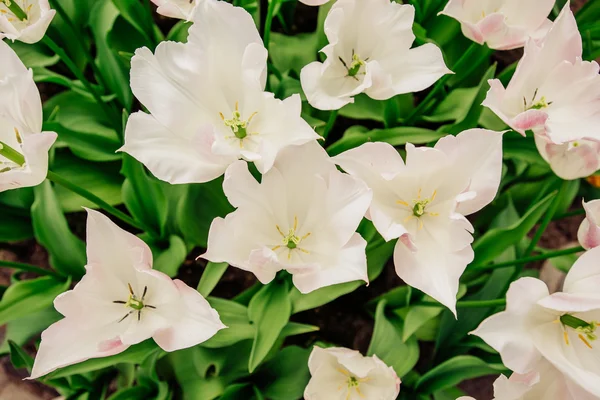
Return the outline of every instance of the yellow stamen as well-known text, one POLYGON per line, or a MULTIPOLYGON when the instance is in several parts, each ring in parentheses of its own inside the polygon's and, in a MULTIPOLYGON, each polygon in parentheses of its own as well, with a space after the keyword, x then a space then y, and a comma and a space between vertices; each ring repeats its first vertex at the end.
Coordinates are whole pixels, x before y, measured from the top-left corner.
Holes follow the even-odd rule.
POLYGON ((567 331, 565 330, 563 333, 564 340, 567 345, 571 344, 569 343, 569 339, 567 331))
POLYGON ((276 224, 276 228, 282 237, 283 237, 287 236, 282 232, 281 228, 277 225, 276 224))
POLYGON ((279 245, 272 247, 272 251, 274 251, 278 250, 281 246, 279 245))
POLYGON ((398 200, 397 202, 396 200, 396 203, 410 208, 410 206, 407 202, 402 200, 398 200))
POLYGON ((579 338, 588 348, 593 349, 593 347, 591 345, 585 338, 582 334, 579 334, 578 336, 579 338))

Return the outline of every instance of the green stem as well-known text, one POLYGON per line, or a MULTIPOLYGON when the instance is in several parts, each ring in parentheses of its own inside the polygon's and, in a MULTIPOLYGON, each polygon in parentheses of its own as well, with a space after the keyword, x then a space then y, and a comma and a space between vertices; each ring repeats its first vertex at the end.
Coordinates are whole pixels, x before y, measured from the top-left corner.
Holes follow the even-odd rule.
POLYGON ((54 53, 58 55, 63 62, 91 94, 113 124, 119 124, 114 128, 120 131, 120 121, 121 119, 114 109, 112 109, 102 100, 101 96, 94 88, 91 84, 85 77, 82 72, 75 64, 62 48, 57 44, 48 36, 43 36, 42 42, 48 46, 54 53))
POLYGON ((527 257, 505 262, 493 264, 486 265, 478 268, 473 269, 472 273, 473 272, 485 271, 498 269, 502 268, 509 267, 520 264, 526 264, 537 261, 550 259, 568 255, 574 254, 585 251, 582 246, 577 247, 549 252, 535 256, 527 257))
POLYGON ((57 277, 62 279, 64 277, 51 270, 43 269, 39 267, 28 264, 23 263, 15 262, 0 260, 0 267, 16 269, 22 271, 28 272, 32 272, 40 275, 57 277))
POLYGON ((0 0, 2 2, 6 5, 9 9, 19 20, 23 21, 28 19, 28 16, 22 8, 13 0, 0 0))
MULTIPOLYGON (((494 299, 492 300, 485 300, 463 301, 458 301, 456 305, 458 309, 459 308, 472 308, 495 307, 506 306, 506 299, 494 299)), ((445 306, 439 303, 435 302, 421 302, 413 305, 414 306, 437 307, 444 308, 445 306)))
MULTIPOLYGON (((407 118, 404 124, 408 126, 414 123, 417 118, 422 114, 429 105, 430 101, 434 99, 438 92, 442 90, 447 82, 453 75, 452 74, 448 74, 439 79, 433 88, 428 94, 419 104, 407 118)), ((477 51, 480 46, 476 43, 473 43, 454 65, 452 69, 455 71, 461 70, 466 62, 470 60, 472 54, 477 51)))
POLYGON ((51 0, 50 3, 53 9, 55 9, 60 16, 70 29, 76 37, 75 43, 77 42, 82 51, 86 58, 98 82, 103 88, 108 88, 107 84, 104 79, 91 54, 85 44, 83 40, 83 35, 77 28, 72 21, 62 6, 59 1, 51 0))
POLYGON ((333 128, 337 119, 338 114, 340 110, 332 110, 330 114, 327 122, 322 135, 323 138, 326 139, 333 128))
POLYGON ((51 171, 48 171, 47 179, 66 188, 67 189, 77 194, 95 204, 108 213, 135 228, 148 232, 149 230, 141 224, 121 211, 110 205, 100 198, 86 190, 72 183, 59 175, 58 175, 51 171))
POLYGON ((263 36, 264 45, 268 52, 269 49, 270 38, 272 23, 274 14, 274 10, 279 0, 270 0, 265 21, 264 31, 263 36))
POLYGON ((25 163, 25 159, 23 155, 14 149, 10 146, 1 141, 0 142, 0 155, 17 164, 22 167, 25 163))

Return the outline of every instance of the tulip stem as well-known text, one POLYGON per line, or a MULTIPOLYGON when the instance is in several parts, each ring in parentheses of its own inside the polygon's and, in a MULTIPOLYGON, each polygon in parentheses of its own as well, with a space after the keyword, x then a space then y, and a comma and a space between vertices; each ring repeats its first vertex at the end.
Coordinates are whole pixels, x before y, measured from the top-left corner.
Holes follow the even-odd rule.
MULTIPOLYGON (((506 299, 494 299, 492 300, 483 300, 463 301, 459 301, 455 304, 457 308, 472 308, 495 307, 506 306, 506 299)), ((444 308, 445 306, 439 303, 435 302, 421 302, 413 304, 413 306, 436 307, 444 308)))
POLYGON ((485 265, 478 268, 474 268, 472 272, 486 271, 509 267, 520 264, 527 264, 532 262, 550 259, 568 255, 574 254, 585 251, 584 247, 578 246, 576 247, 544 253, 536 256, 527 257, 505 262, 493 264, 485 265))
POLYGON ((329 134, 333 128, 337 119, 338 114, 340 110, 332 110, 330 114, 327 122, 323 132, 322 137, 326 140, 329 134))
POLYGON ((28 16, 26 12, 13 0, 0 0, 2 2, 6 5, 9 9, 19 20, 24 21, 28 19, 28 16))
POLYGON ((139 230, 148 231, 143 225, 116 208, 107 203, 103 200, 90 192, 73 183, 51 171, 48 170, 47 179, 55 183, 60 185, 86 199, 95 204, 100 208, 129 225, 139 230))
POLYGON ((1 141, 0 142, 0 155, 17 164, 22 167, 25 163, 25 159, 23 155, 14 149, 10 146, 1 141))
POLYGON ((114 128, 119 132, 121 128, 120 124, 121 119, 117 114, 115 110, 110 108, 102 99, 100 94, 91 84, 85 77, 82 72, 61 47, 48 36, 47 35, 43 37, 42 42, 54 52, 63 62, 92 95, 96 101, 103 110, 111 123, 119 125, 114 128))
MULTIPOLYGON (((452 74, 448 74, 441 77, 432 89, 407 118, 405 121, 405 125, 409 126, 414 123, 417 118, 426 110, 430 103, 443 88, 448 81, 453 76, 452 74)), ((461 70, 466 63, 470 61, 472 54, 478 50, 481 46, 474 42, 463 55, 459 59, 455 64, 452 69, 456 71, 461 70)))
POLYGON ((270 0, 269 3, 267 12, 264 24, 264 28, 263 39, 264 45, 268 52, 269 48, 271 31, 272 23, 274 15, 274 10, 277 4, 278 4, 278 0, 270 0))
POLYGON ((44 276, 52 276, 58 278, 64 279, 63 276, 51 270, 45 269, 35 266, 28 264, 18 262, 14 262, 2 260, 0 260, 0 267, 10 268, 26 272, 32 272, 44 276))

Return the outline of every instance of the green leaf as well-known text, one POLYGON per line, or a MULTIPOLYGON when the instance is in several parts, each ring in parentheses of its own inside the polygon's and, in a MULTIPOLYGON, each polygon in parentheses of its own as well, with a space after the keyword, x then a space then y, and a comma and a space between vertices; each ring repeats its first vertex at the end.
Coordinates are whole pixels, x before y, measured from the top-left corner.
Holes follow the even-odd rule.
POLYGON ((247 399, 251 398, 253 392, 252 388, 249 383, 237 383, 239 384, 234 384, 228 387, 219 398, 219 400, 232 400, 247 399))
POLYGON ((18 281, 9 286, 0 300, 0 326, 12 321, 34 314, 51 306, 55 298, 69 288, 70 280, 66 281, 60 281, 53 277, 41 277, 37 279, 18 281))
POLYGON ((171 29, 168 34, 165 40, 169 41, 173 41, 177 42, 186 43, 188 38, 188 31, 192 24, 191 22, 183 21, 178 21, 171 29))
POLYGON ((443 308, 428 307, 420 306, 415 306, 410 308, 404 320, 404 329, 402 338, 404 342, 407 340, 428 322, 438 317, 443 310, 443 308))
POLYGON ((375 326, 367 354, 369 356, 376 355, 389 366, 393 367, 399 377, 402 377, 410 371, 416 364, 419 358, 419 348, 417 340, 414 336, 405 341, 402 340, 403 324, 402 320, 396 315, 389 316, 385 314, 386 302, 381 300, 377 307, 375 318, 375 326))
POLYGON ((284 337, 294 336, 309 333, 318 331, 320 327, 311 325, 292 322, 288 322, 281 332, 281 336, 284 337))
POLYGON ((119 363, 126 363, 141 364, 147 358, 152 356, 156 352, 162 350, 150 339, 130 347, 123 352, 116 355, 107 357, 92 359, 73 365, 62 368, 48 374, 44 380, 50 380, 77 374, 85 374, 85 373, 111 367, 119 363))
POLYGON ((8 340, 12 341, 21 346, 34 336, 45 329, 53 323, 63 317, 51 306, 48 307, 37 312, 21 317, 12 320, 6 324, 6 329, 4 341, 0 347, 0 355, 4 354, 9 352, 8 340))
POLYGON ((103 79, 107 84, 110 91, 116 94, 121 104, 128 109, 131 107, 133 97, 129 83, 129 71, 121 62, 118 55, 111 49, 108 43, 107 38, 119 14, 118 10, 110 0, 97 0, 91 10, 89 20, 96 47, 97 63, 99 69, 103 76, 103 79))
POLYGON ((0 204, 0 212, 3 216, 0 220, 0 242, 11 242, 25 240, 33 237, 33 231, 31 219, 28 215, 28 210, 24 210, 20 213, 17 212, 22 210, 16 208, 0 204))
POLYGON ((248 315, 248 310, 245 306, 230 300, 208 297, 207 299, 211 305, 219 314, 221 321, 229 328, 221 330, 214 336, 202 344, 203 347, 212 348, 223 348, 242 341, 254 338, 255 334, 255 327, 251 325, 248 315))
POLYGON ((265 397, 272 400, 286 400, 302 398, 305 389, 310 378, 310 373, 308 369, 308 360, 311 350, 302 348, 295 346, 289 346, 278 352, 275 357, 267 362, 258 374, 257 379, 267 383, 259 386, 265 397))
POLYGON ((40 43, 28 44, 18 41, 10 42, 12 41, 5 41, 15 52, 23 63, 27 68, 44 67, 55 65, 60 60, 59 56, 51 53, 46 46, 40 43))
POLYGON ((205 297, 208 297, 212 291, 216 286, 226 271, 229 265, 228 263, 218 263, 208 262, 202 275, 199 283, 197 289, 200 294, 205 297))
POLYGON ((30 373, 34 363, 34 359, 30 356, 18 345, 12 341, 9 340, 8 343, 10 351, 10 360, 13 366, 17 369, 26 368, 29 373, 30 373))
MULTIPOLYGON (((354 102, 347 105, 340 109, 339 114, 341 116, 357 120, 373 120, 384 123, 385 118, 385 110, 386 106, 385 102, 372 99, 365 94, 361 94, 354 97, 354 102)), ((414 107, 412 94, 394 96, 392 100, 396 103, 400 117, 404 117, 408 116, 414 107)))
POLYGON ((154 265, 154 269, 162 272, 172 278, 176 276, 179 269, 186 259, 188 253, 186 243, 178 236, 173 235, 169 237, 169 247, 163 250, 156 249, 156 247, 150 246, 153 250, 154 265))
MULTIPOLYGON (((100 164, 81 159, 66 151, 57 152, 51 170, 72 183, 86 190, 99 197, 111 205, 117 205, 122 203, 121 194, 121 187, 123 183, 123 178, 119 173, 119 163, 104 163, 100 164)), ((60 185, 56 185, 54 190, 61 207, 64 212, 82 212, 84 206, 93 209, 98 209, 97 205, 66 188, 60 185)))
POLYGON ((461 382, 466 380, 488 375, 496 375, 507 371, 502 365, 493 364, 489 364, 474 356, 457 356, 441 364, 424 374, 417 383, 416 388, 420 393, 428 394, 456 386, 461 382))
POLYGON ((434 110, 429 116, 423 116, 423 120, 430 122, 444 122, 451 121, 455 122, 464 119, 475 99, 478 89, 475 87, 471 88, 459 88, 452 91, 434 110))
POLYGON ((116 392, 109 397, 108 400, 145 400, 150 398, 154 394, 154 390, 147 386, 133 386, 135 387, 127 388, 123 389, 116 392))
POLYGON ((248 315, 252 324, 256 326, 256 332, 248 365, 249 372, 253 372, 266 356, 274 345, 281 332, 288 322, 291 314, 292 306, 288 295, 289 291, 288 285, 286 281, 275 280, 269 284, 263 287, 252 299, 248 308, 248 315))
POLYGON ((57 199, 50 182, 46 180, 41 184, 34 188, 35 200, 32 206, 31 211, 35 236, 38 242, 49 252, 50 260, 50 264, 58 271, 64 274, 79 278, 85 273, 84 266, 86 264, 85 245, 82 241, 72 234, 57 199))
POLYGON ((71 151, 77 156, 84 159, 92 161, 100 162, 120 160, 122 156, 115 151, 121 146, 117 138, 101 134, 97 134, 101 131, 96 131, 91 134, 84 132, 71 130, 56 122, 45 122, 43 130, 57 132, 59 139, 57 146, 68 146, 71 151))
POLYGON ((482 237, 475 241, 473 248, 475 252, 475 259, 467 269, 475 269, 479 266, 485 265, 493 260, 511 246, 519 242, 531 230, 544 214, 552 202, 556 194, 552 193, 533 206, 519 221, 509 227, 493 229, 486 232, 482 237))
POLYGON ((275 67, 281 74, 293 70, 299 76, 302 68, 316 59, 318 48, 318 37, 313 33, 303 33, 292 36, 288 36, 280 33, 272 32, 269 49, 269 55, 272 62, 275 67))
POLYGON ((143 35, 147 42, 147 45, 152 46, 154 42, 153 38, 154 24, 150 25, 149 22, 153 16, 148 15, 148 9, 143 6, 141 2, 126 0, 112 0, 113 3, 119 11, 121 16, 140 33, 143 35))
POLYGON ((386 142, 394 146, 406 145, 406 143, 419 144, 423 144, 433 142, 447 134, 423 128, 411 127, 399 127, 387 129, 377 129, 369 131, 365 128, 361 126, 355 125, 347 130, 342 138, 328 147, 327 151, 332 157, 345 151, 357 147, 368 142, 386 142))

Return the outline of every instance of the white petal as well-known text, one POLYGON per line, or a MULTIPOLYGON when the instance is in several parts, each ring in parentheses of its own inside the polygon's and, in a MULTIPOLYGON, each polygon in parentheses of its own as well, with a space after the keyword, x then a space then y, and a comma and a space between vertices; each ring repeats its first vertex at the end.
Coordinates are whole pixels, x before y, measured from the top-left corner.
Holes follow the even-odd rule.
POLYGON ((195 9, 202 0, 153 0, 151 1, 157 5, 157 13, 168 17, 186 20, 190 20, 191 19, 195 9))
MULTIPOLYGON (((507 293, 507 310, 496 314, 483 321, 480 325, 472 334, 479 336, 488 344, 499 352, 505 365, 512 370, 518 373, 528 373, 540 359, 541 355, 529 331, 529 323, 535 321, 532 315, 539 312, 543 317, 543 310, 535 305, 537 301, 548 296, 548 289, 542 281, 532 278, 522 278, 512 283, 507 293)), ((556 319, 551 314, 549 320, 556 319)))
MULTIPOLYGON (((50 24, 56 13, 55 10, 50 9, 48 0, 37 0, 30 3, 31 9, 25 9, 28 17, 25 21, 15 20, 9 17, 5 14, 0 14, 0 38, 8 38, 12 40, 18 40, 25 43, 32 44, 41 40, 45 34, 50 24)), ((1 10, 10 12, 6 5, 0 5, 1 10)))
POLYGON ((456 211, 463 215, 469 215, 480 210, 494 199, 498 190, 502 173, 502 139, 503 133, 480 129, 472 129, 463 132, 456 136, 447 136, 439 140, 435 147, 449 155, 454 166, 453 174, 466 176, 470 181, 468 191, 475 192, 477 196, 471 200, 461 202, 456 211))
POLYGON ((179 280, 173 281, 180 293, 181 301, 176 304, 177 312, 171 315, 171 323, 170 327, 159 331, 154 334, 153 338, 160 347, 166 351, 173 351, 194 346, 207 340, 213 336, 220 330, 226 327, 221 322, 218 314, 198 292, 179 280))
POLYGON ((330 0, 299 0, 303 3, 310 6, 319 6, 327 3, 330 0))
POLYGON ((209 182, 223 174, 229 164, 235 161, 235 157, 212 154, 212 148, 214 141, 214 133, 210 126, 200 126, 193 135, 184 136, 162 125, 154 116, 140 112, 131 115, 127 124, 125 136, 125 144, 120 150, 129 154, 145 165, 158 178, 173 184, 209 182))
POLYGON ((600 246, 600 200, 594 200, 589 202, 583 202, 583 206, 586 212, 586 218, 582 223, 578 231, 578 239, 580 243, 585 249, 589 249, 600 246))
POLYGON ((598 286, 600 283, 600 265, 597 260, 600 260, 600 248, 594 248, 584 253, 574 264, 569 271, 565 280, 564 287, 565 292, 573 294, 582 294, 593 295, 598 298, 600 298, 600 293, 598 293, 598 286))
POLYGON ((590 176, 600 168, 600 142, 588 140, 577 140, 573 142, 561 144, 554 144, 547 138, 539 135, 535 135, 535 139, 536 145, 541 155, 550 165, 554 173, 558 176, 566 180, 572 180, 590 176))

